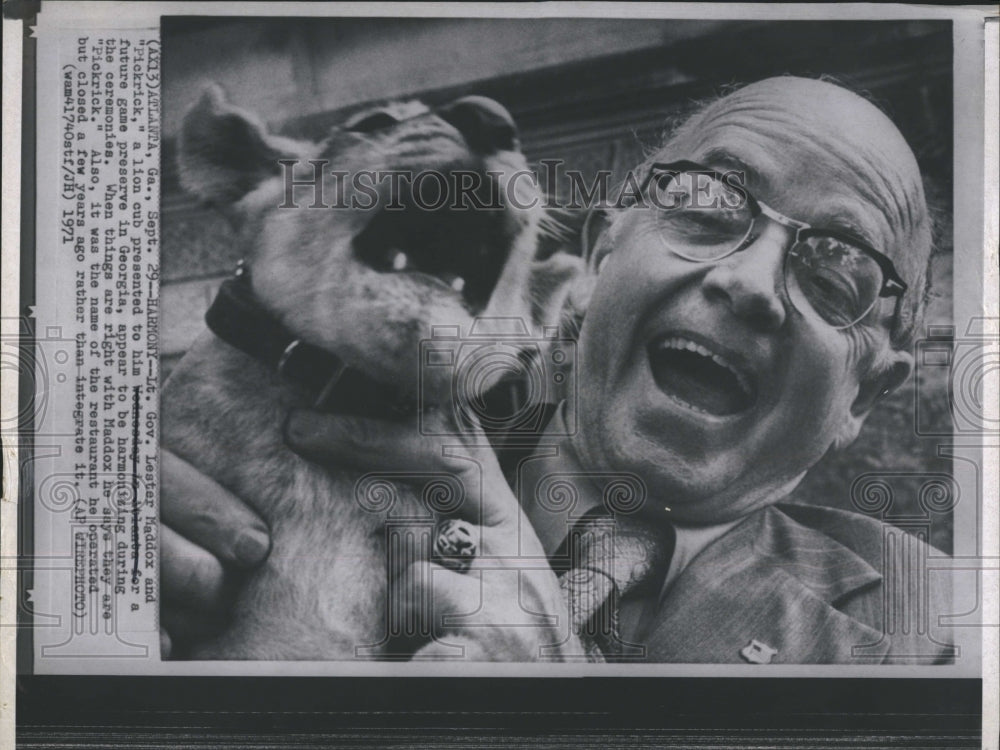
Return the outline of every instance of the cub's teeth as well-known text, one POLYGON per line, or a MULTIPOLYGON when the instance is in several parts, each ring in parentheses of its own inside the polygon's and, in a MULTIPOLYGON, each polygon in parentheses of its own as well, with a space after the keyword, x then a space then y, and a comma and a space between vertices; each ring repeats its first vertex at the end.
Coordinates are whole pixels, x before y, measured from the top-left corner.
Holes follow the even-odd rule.
POLYGON ((392 257, 392 268, 396 271, 401 271, 406 269, 409 261, 407 255, 401 251, 399 251, 392 257))
POLYGON ((451 281, 450 285, 453 290, 457 292, 462 292, 465 286, 465 280, 461 277, 457 277, 451 281))

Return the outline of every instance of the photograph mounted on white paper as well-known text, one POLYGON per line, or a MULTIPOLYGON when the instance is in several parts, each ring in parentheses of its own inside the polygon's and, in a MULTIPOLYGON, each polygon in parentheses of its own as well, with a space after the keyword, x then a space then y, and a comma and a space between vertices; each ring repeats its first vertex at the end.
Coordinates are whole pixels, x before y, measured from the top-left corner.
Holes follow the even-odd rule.
POLYGON ((977 676, 980 668, 983 442, 997 427, 983 410, 983 378, 997 322, 983 317, 981 282, 962 267, 981 262, 981 206, 960 204, 954 195, 979 193, 956 135, 955 40, 952 21, 739 19, 717 19, 162 16, 159 29, 54 35, 39 81, 59 92, 48 160, 63 182, 40 216, 37 262, 61 293, 38 292, 35 334, 49 401, 36 401, 34 558, 32 613, 34 670, 179 674, 893 676, 977 676))

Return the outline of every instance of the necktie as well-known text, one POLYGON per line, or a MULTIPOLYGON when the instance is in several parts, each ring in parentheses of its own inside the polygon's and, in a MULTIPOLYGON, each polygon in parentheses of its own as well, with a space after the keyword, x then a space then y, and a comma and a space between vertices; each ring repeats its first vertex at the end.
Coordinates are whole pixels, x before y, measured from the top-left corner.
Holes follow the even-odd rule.
POLYGON ((619 607, 626 596, 655 596, 666 574, 673 552, 675 537, 673 526, 667 522, 656 526, 630 515, 612 515, 602 510, 588 513, 574 525, 557 556, 568 561, 569 569, 560 576, 560 585, 567 603, 571 625, 583 646, 588 661, 601 662, 608 660, 641 660, 645 653, 642 645, 624 642, 619 631, 619 607))

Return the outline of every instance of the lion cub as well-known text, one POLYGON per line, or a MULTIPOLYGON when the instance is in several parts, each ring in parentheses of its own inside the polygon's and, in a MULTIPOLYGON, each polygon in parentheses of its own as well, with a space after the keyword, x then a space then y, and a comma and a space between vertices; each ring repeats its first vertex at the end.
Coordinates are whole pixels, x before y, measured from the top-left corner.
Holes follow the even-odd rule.
MULTIPOLYGON (((315 145, 270 135, 255 117, 228 104, 218 88, 209 89, 185 118, 179 145, 179 167, 184 186, 225 214, 237 229, 245 251, 243 276, 226 284, 208 317, 210 326, 171 373, 162 393, 162 444, 245 500, 268 522, 272 536, 272 554, 241 588, 230 628, 192 653, 193 658, 244 659, 351 659, 387 656, 387 514, 357 501, 357 477, 347 470, 313 465, 286 448, 280 428, 290 409, 323 401, 385 416, 384 408, 416 403, 419 398, 451 398, 447 372, 418 374, 420 343, 437 326, 454 326, 466 334, 475 317, 520 319, 534 326, 556 323, 567 283, 577 273, 576 259, 566 256, 535 262, 540 209, 509 113, 493 101, 469 96, 436 111, 415 103, 357 118, 315 145), (417 206, 414 193, 377 179, 378 172, 415 174, 431 171, 448 179, 426 178, 426 199, 437 204, 434 187, 447 190, 449 200, 472 175, 476 194, 491 202, 486 210, 455 210, 450 200, 437 207, 417 206), (294 179, 301 182, 312 173, 311 159, 321 164, 321 194, 312 186, 296 187, 290 202, 280 160, 295 160, 294 179), (336 377, 343 367, 359 391, 345 395, 336 377)), ((416 493, 402 491, 392 512, 415 517, 431 515, 416 493)))

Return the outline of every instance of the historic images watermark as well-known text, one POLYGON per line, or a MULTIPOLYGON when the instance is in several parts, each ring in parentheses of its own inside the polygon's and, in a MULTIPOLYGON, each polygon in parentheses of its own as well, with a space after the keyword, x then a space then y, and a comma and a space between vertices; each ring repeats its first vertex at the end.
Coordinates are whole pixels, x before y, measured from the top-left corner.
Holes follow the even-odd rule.
POLYGON ((565 209, 569 210, 630 208, 677 209, 740 209, 747 203, 746 173, 740 170, 719 171, 700 167, 665 169, 654 166, 650 169, 629 171, 621 181, 614 183, 612 170, 599 170, 589 176, 580 170, 564 169, 564 161, 557 159, 542 159, 537 172, 527 169, 510 172, 465 170, 362 170, 350 171, 334 169, 329 159, 281 159, 282 199, 278 209, 299 209, 402 210, 412 208, 430 211, 446 210, 565 209), (551 189, 546 195, 538 189, 540 173, 548 186, 565 185, 566 191, 551 189))

